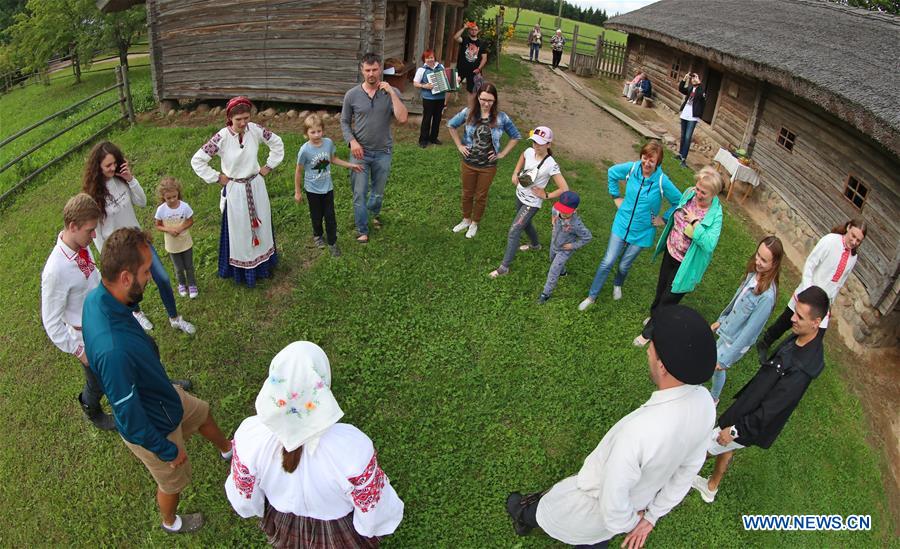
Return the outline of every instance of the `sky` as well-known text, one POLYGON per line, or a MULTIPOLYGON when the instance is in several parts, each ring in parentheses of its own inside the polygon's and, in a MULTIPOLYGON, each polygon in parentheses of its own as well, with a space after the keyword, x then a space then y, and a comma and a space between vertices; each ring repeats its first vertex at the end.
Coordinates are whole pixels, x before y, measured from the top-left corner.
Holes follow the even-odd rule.
POLYGON ((595 9, 604 9, 611 18, 616 13, 621 14, 638 9, 652 3, 658 0, 566 0, 569 2, 585 8, 592 7, 595 9))

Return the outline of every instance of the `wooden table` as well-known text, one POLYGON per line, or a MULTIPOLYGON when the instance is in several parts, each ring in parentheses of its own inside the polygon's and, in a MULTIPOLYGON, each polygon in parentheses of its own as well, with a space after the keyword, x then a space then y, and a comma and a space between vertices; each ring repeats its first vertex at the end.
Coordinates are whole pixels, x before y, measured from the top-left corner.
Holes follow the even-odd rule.
POLYGON ((714 158, 714 160, 720 167, 725 169, 729 175, 730 180, 726 200, 729 200, 735 182, 740 181, 747 184, 747 188, 740 202, 742 205, 754 188, 758 186, 760 182, 758 173, 750 167, 740 163, 737 158, 725 149, 720 148, 714 158))

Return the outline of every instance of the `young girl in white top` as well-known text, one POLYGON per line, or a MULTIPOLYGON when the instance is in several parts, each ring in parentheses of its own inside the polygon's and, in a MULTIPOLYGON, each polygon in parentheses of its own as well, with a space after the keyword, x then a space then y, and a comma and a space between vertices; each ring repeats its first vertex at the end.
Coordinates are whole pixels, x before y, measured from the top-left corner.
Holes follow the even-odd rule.
POLYGON ((160 203, 155 214, 156 228, 164 233, 165 247, 173 262, 177 281, 179 295, 193 299, 198 296, 198 290, 196 282, 192 254, 192 239, 189 228, 193 226, 193 210, 187 203, 181 200, 181 185, 174 177, 164 177, 158 187, 158 198, 160 203))
MULTIPOLYGON (((101 211, 101 217, 93 240, 98 252, 102 254, 103 243, 116 229, 133 227, 141 229, 133 206, 144 207, 147 203, 146 195, 131 170, 120 149, 110 142, 101 142, 93 147, 86 162, 83 180, 83 191, 96 201, 101 211)), ((154 247, 150 246, 153 258, 151 274, 166 310, 172 327, 190 334, 196 333, 195 327, 178 315, 174 295, 169 277, 154 247)), ((145 331, 152 330, 153 325, 139 308, 133 314, 145 331)))
POLYGON ((260 517, 259 526, 267 534, 269 543, 276 547, 376 548, 379 544, 377 537, 392 534, 403 518, 404 506, 380 465, 372 440, 354 425, 338 422, 344 414, 331 391, 331 372, 328 358, 320 347, 308 341, 298 341, 288 345, 273 358, 268 375, 255 401, 256 414, 244 420, 234 434, 231 470, 225 482, 226 495, 233 508, 242 517, 260 517))
POLYGON ((541 248, 536 230, 532 222, 533 218, 539 210, 544 199, 556 198, 569 189, 568 185, 552 155, 550 145, 553 139, 553 132, 549 127, 538 126, 531 133, 529 138, 533 143, 532 147, 524 151, 520 156, 512 176, 512 183, 516 185, 516 194, 517 212, 509 231, 506 251, 500 266, 488 275, 493 279, 507 274, 517 251, 537 250, 541 248), (546 186, 552 178, 556 188, 553 192, 546 192, 546 186), (523 230, 529 238, 529 243, 519 245, 523 230))

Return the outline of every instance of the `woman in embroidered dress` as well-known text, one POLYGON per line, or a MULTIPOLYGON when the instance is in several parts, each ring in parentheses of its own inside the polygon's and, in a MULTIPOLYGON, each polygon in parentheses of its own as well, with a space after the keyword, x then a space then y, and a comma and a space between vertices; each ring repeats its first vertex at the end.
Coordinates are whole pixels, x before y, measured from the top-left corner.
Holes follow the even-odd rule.
MULTIPOLYGON (((94 146, 88 156, 83 176, 82 189, 95 200, 101 211, 101 217, 93 240, 98 253, 102 253, 102 248, 105 241, 118 228, 141 228, 133 206, 144 207, 147 203, 146 195, 139 182, 132 173, 130 166, 120 149, 111 142, 104 141, 94 146)), ((196 330, 193 324, 183 319, 178 313, 170 278, 155 249, 151 246, 152 257, 151 274, 167 313, 172 327, 189 334, 194 334, 196 330)), ((146 332, 153 329, 153 324, 138 307, 132 314, 146 332)))
POLYGON ((281 138, 269 130, 250 121, 252 103, 245 97, 234 97, 226 106, 226 127, 217 132, 192 158, 191 165, 197 175, 209 184, 217 183, 223 187, 222 194, 224 202, 220 237, 218 275, 223 278, 230 278, 254 288, 257 279, 270 277, 277 262, 277 254, 273 233, 269 198, 264 178, 283 161, 284 147, 281 138), (265 165, 259 168, 258 151, 261 142, 268 146, 269 154, 265 165), (218 172, 208 164, 213 156, 220 156, 222 172, 218 172))
POLYGON ((338 422, 343 413, 330 389, 331 377, 329 360, 322 349, 312 342, 292 342, 272 359, 268 376, 256 400, 257 415, 245 419, 234 434, 231 472, 225 483, 226 494, 235 511, 243 517, 260 516, 259 526, 267 534, 269 543, 276 547, 356 548, 379 547, 379 537, 393 533, 403 518, 404 505, 380 467, 372 441, 355 426, 338 422))
POLYGON ((717 197, 724 185, 724 180, 717 170, 711 166, 705 166, 695 175, 696 185, 685 190, 673 214, 669 218, 658 241, 652 261, 662 254, 655 298, 650 307, 650 317, 644 320, 644 330, 632 341, 635 346, 644 346, 652 338, 653 326, 652 317, 657 308, 679 303, 686 294, 693 291, 700 282, 710 262, 721 233, 723 217, 722 208, 717 197))

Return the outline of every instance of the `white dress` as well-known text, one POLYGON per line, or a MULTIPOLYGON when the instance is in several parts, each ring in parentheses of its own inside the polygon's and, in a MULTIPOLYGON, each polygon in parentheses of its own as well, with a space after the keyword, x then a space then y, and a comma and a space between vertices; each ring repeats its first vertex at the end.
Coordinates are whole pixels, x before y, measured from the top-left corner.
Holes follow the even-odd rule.
MULTIPOLYGON (((272 258, 275 253, 270 204, 264 178, 259 175, 258 151, 260 143, 265 142, 269 148, 269 154, 265 165, 274 170, 282 161, 284 156, 284 146, 281 138, 266 128, 251 122, 241 137, 229 127, 222 128, 202 147, 196 152, 191 161, 192 168, 199 177, 210 184, 218 183, 219 173, 208 164, 214 155, 220 157, 222 172, 230 179, 225 188, 228 247, 228 266, 243 269, 253 269, 272 258)), ((223 258, 220 258, 220 276, 222 272, 223 258)))
POLYGON ((304 445, 297 469, 291 473, 285 472, 281 464, 282 445, 277 438, 262 422, 258 416, 251 416, 242 422, 234 436, 231 472, 225 483, 226 494, 234 510, 244 518, 264 515, 266 501, 277 511, 325 521, 337 520, 353 512, 353 524, 356 531, 364 537, 383 536, 393 533, 403 518, 404 505, 379 465, 372 441, 356 427, 341 423, 334 424, 321 435, 314 451, 309 453, 304 445))

